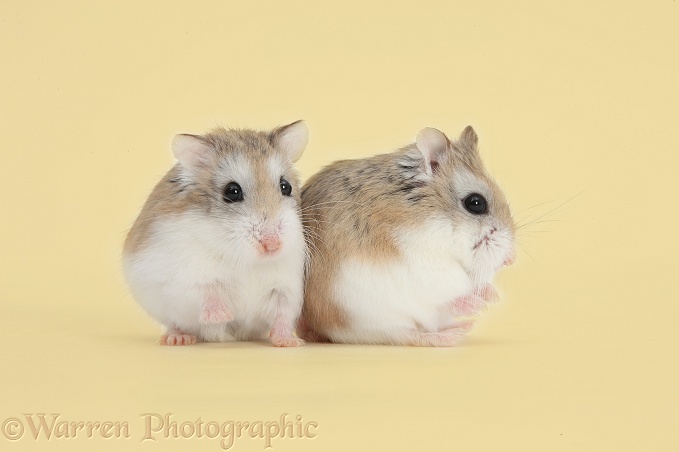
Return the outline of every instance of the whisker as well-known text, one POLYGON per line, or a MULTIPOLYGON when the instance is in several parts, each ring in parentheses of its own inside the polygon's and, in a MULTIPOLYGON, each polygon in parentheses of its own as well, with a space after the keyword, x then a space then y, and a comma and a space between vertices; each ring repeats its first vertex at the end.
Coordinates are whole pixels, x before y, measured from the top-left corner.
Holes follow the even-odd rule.
POLYGON ((516 213, 519 213, 524 212, 543 205, 559 201, 557 200, 549 200, 551 201, 547 201, 536 204, 527 208, 521 210, 516 213))
POLYGON ((579 192, 554 208, 536 218, 526 223, 521 223, 528 217, 524 217, 524 218, 518 222, 516 229, 518 229, 534 222, 543 218, 548 215, 551 215, 556 213, 555 211, 570 202, 577 197, 583 193, 588 189, 584 189, 579 192))
POLYGON ((522 250, 526 253, 533 262, 537 264, 536 260, 533 257, 518 241, 517 243, 522 250))
POLYGON ((303 212, 310 209, 324 205, 330 204, 334 204, 345 203, 352 204, 361 205, 361 203, 354 201, 326 201, 328 202, 323 202, 303 207, 301 210, 303 212))

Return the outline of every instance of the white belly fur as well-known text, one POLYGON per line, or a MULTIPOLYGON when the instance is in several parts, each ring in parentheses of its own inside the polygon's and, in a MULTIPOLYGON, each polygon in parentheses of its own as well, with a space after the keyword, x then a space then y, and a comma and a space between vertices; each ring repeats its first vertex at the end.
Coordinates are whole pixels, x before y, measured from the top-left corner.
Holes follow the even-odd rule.
POLYGON ((398 262, 382 263, 354 258, 343 261, 334 283, 334 299, 348 316, 348 326, 327 332, 330 339, 342 342, 399 343, 407 331, 435 332, 455 322, 443 307, 456 298, 472 292, 472 281, 450 250, 450 237, 447 223, 432 219, 416 230, 398 233, 397 239, 402 255, 398 262))
POLYGON ((170 329, 175 328, 204 340, 218 342, 237 339, 242 340, 263 338, 269 332, 277 312, 284 312, 295 318, 300 314, 303 297, 303 255, 295 246, 303 246, 303 237, 293 238, 288 244, 291 251, 282 256, 260 261, 249 266, 228 257, 219 257, 196 238, 209 233, 207 225, 196 224, 195 219, 180 218, 160 222, 155 230, 152 245, 139 252, 123 256, 124 269, 128 283, 137 301, 148 314, 170 329), (204 297, 204 286, 216 283, 222 300, 236 318, 227 324, 205 325, 200 322, 200 315, 204 297), (273 296, 282 293, 283 297, 273 296))

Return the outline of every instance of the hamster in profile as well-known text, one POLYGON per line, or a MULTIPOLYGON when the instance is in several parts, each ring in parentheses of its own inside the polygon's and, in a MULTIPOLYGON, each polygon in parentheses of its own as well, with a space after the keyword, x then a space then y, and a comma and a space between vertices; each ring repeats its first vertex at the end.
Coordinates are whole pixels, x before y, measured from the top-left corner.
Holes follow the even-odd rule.
POLYGON ((160 342, 166 345, 187 345, 199 341, 213 342, 258 339, 268 334, 274 346, 301 346, 305 342, 293 334, 303 303, 303 279, 306 249, 300 216, 299 176, 292 164, 301 156, 309 138, 306 126, 301 120, 269 132, 217 129, 203 136, 177 134, 172 143, 172 150, 178 162, 155 187, 127 236, 123 256, 124 273, 133 295, 146 312, 167 328, 160 342))
POLYGON ((515 226, 505 196, 484 168, 477 147, 477 134, 468 126, 453 143, 440 131, 426 127, 417 136, 416 143, 393 152, 363 159, 338 161, 317 173, 305 184, 302 194, 302 208, 311 257, 306 276, 302 326, 308 339, 347 343, 395 344, 422 346, 450 346, 458 344, 472 326, 472 322, 461 320, 465 316, 474 315, 497 295, 490 282, 497 271, 515 260, 515 226))

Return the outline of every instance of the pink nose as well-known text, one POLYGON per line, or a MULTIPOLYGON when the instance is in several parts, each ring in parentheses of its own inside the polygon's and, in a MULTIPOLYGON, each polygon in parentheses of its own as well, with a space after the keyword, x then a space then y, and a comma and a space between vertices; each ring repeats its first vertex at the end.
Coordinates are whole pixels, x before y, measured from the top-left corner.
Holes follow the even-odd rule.
POLYGON ((280 238, 278 235, 266 235, 259 240, 261 244, 264 249, 269 252, 275 251, 279 249, 281 245, 280 238))

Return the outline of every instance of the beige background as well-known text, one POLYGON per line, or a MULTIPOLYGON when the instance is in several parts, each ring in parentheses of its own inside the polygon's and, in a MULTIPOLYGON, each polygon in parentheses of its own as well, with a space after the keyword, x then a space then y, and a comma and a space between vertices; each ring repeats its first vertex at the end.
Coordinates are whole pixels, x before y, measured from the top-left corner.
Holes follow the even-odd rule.
MULTIPOLYGON (((320 424, 314 440, 275 440, 273 450, 668 451, 679 447, 679 348, 676 226, 679 105, 679 4, 673 0, 625 2, 301 2, 23 2, 3 0, 0 4, 1 221, 0 226, 0 421, 30 413, 59 413, 64 421, 128 421, 131 439, 32 439, 28 432, 16 443, 0 435, 2 450, 221 450, 216 439, 163 439, 143 442, 142 413, 173 413, 177 421, 269 421, 286 412, 320 424), (317 345, 282 351, 255 342, 171 348, 155 345, 160 329, 134 304, 122 281, 119 256, 123 237, 155 182, 173 163, 168 143, 176 132, 200 133, 217 124, 266 128, 301 118, 307 119, 312 138, 299 166, 305 178, 325 164, 339 158, 366 156, 408 144, 422 126, 435 126, 454 136, 471 123, 480 135, 482 155, 510 199, 517 218, 540 219, 521 235, 519 262, 499 275, 503 303, 487 313, 466 343, 455 350, 317 345)), ((264 441, 242 438, 232 450, 264 450, 264 441)))

